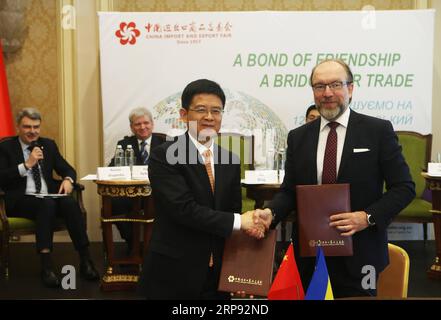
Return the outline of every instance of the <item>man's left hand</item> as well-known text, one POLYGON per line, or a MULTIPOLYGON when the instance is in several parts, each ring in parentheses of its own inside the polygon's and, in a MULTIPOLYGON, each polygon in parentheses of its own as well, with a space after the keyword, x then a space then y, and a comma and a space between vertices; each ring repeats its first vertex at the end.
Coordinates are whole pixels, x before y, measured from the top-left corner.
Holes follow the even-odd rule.
POLYGON ((330 226, 335 227, 340 231, 342 236, 351 236, 357 232, 361 231, 368 227, 367 217, 367 213, 364 211, 357 211, 355 212, 351 212, 335 214, 330 217, 330 226))
POLYGON ((63 180, 60 186, 58 193, 61 194, 70 194, 72 192, 73 188, 73 186, 71 182, 67 179, 66 179, 64 180, 63 180))

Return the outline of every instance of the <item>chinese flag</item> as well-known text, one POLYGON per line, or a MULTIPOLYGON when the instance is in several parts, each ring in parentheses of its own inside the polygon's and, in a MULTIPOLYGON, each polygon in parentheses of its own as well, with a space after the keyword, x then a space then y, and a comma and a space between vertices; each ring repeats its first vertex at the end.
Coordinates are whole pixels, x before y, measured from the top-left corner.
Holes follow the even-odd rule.
POLYGON ((3 54, 1 45, 0 41, 0 138, 8 136, 14 135, 15 132, 13 124, 11 108, 9 97, 8 90, 6 75, 6 71, 3 59, 3 54))
POLYGON ((294 253, 293 244, 291 243, 288 248, 274 280, 268 294, 268 300, 304 300, 304 292, 302 284, 296 263, 294 253))

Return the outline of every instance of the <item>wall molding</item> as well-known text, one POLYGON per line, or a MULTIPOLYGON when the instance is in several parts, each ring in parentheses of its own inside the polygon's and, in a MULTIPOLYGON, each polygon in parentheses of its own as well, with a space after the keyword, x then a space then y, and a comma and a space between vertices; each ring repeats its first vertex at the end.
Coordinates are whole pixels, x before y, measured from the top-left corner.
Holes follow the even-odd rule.
POLYGON ((59 110, 61 151, 65 158, 72 166, 76 167, 77 162, 76 149, 76 130, 75 132, 77 118, 76 114, 77 106, 77 83, 76 42, 76 19, 75 0, 57 0, 57 38, 59 81, 59 110))
POLYGON ((427 0, 414 0, 414 8, 417 9, 427 9, 431 7, 429 2, 431 1, 427 0))
POLYGON ((96 6, 97 12, 100 11, 114 11, 114 0, 96 0, 96 6))

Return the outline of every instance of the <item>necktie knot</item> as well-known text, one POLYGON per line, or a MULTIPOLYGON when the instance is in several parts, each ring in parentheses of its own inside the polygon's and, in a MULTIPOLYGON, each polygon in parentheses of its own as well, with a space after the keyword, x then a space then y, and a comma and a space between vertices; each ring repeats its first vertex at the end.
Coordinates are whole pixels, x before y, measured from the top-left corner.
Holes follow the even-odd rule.
POLYGON ((337 122, 329 122, 328 125, 332 131, 333 130, 336 129, 339 125, 339 123, 337 122))

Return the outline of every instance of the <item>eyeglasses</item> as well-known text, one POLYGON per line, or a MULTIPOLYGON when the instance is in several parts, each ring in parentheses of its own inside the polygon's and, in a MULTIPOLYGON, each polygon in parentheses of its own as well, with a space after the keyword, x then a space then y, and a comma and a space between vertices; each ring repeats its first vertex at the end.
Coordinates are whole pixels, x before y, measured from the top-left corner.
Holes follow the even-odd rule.
POLYGON ((327 84, 317 83, 319 84, 312 85, 313 91, 316 93, 323 93, 326 89, 326 87, 330 87, 328 88, 333 92, 340 90, 345 86, 352 83, 353 82, 347 81, 337 81, 327 84))
POLYGON ((224 110, 220 108, 213 108, 210 110, 207 109, 203 107, 198 107, 194 108, 189 108, 189 110, 193 111, 202 116, 207 116, 209 112, 214 117, 219 117, 223 115, 224 110))

